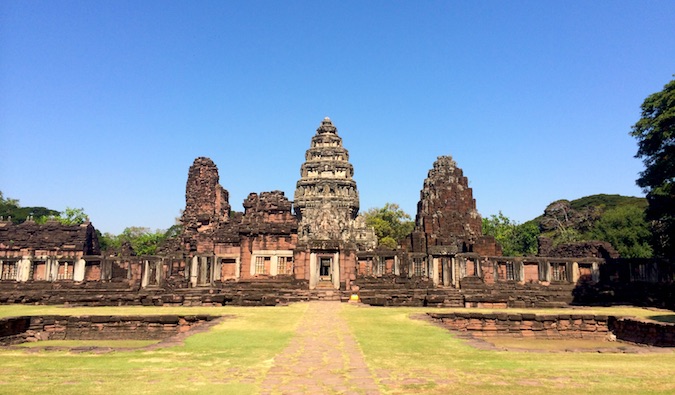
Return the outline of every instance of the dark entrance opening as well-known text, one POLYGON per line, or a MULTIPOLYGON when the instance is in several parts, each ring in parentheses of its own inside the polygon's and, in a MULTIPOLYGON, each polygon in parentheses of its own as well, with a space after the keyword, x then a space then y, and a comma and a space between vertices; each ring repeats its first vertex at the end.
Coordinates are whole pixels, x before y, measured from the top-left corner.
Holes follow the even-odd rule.
POLYGON ((330 280, 331 272, 332 258, 328 257, 321 257, 320 260, 320 264, 319 273, 322 280, 330 280))

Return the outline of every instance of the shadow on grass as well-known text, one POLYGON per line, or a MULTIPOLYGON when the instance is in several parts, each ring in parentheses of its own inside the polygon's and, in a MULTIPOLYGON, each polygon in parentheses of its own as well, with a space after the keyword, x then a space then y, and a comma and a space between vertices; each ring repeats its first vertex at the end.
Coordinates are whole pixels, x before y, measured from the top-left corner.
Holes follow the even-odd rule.
POLYGON ((667 323, 675 323, 675 314, 669 314, 665 315, 655 315, 647 316, 646 318, 657 321, 667 323))

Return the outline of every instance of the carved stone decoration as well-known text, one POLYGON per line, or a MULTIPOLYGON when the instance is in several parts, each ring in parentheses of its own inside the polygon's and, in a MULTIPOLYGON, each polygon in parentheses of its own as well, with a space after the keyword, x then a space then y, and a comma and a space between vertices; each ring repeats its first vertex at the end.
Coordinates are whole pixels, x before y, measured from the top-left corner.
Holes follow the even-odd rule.
POLYGON ((354 171, 348 152, 342 145, 342 139, 337 134, 337 129, 326 116, 312 138, 310 147, 306 152, 305 161, 301 166, 301 177, 296 186, 294 208, 296 215, 300 221, 300 240, 305 242, 321 240, 338 241, 342 243, 356 243, 359 249, 373 249, 376 245, 376 237, 373 230, 367 227, 362 219, 358 216, 359 206, 359 198, 356 183, 353 179, 354 171))
POLYGON ((424 182, 424 186, 420 193, 413 237, 413 250, 423 252, 427 247, 440 246, 449 246, 452 253, 470 251, 475 243, 482 235, 481 218, 476 208, 476 203, 472 194, 472 190, 468 185, 468 180, 451 156, 441 156, 435 161, 424 182), (425 247, 421 242, 415 243, 415 239, 424 238, 425 247))

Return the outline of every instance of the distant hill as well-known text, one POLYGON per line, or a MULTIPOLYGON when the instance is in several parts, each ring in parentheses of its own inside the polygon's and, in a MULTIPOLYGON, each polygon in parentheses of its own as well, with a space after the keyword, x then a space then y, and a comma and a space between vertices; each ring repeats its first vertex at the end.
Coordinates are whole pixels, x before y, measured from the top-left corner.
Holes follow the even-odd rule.
POLYGON ((648 223, 645 219, 645 210, 648 204, 645 198, 616 195, 597 194, 570 201, 566 200, 560 200, 553 202, 546 207, 544 214, 528 222, 536 224, 540 231, 540 235, 551 238, 557 244, 569 242, 598 240, 609 242, 624 257, 636 257, 647 258, 653 256, 649 241, 651 234, 648 223))

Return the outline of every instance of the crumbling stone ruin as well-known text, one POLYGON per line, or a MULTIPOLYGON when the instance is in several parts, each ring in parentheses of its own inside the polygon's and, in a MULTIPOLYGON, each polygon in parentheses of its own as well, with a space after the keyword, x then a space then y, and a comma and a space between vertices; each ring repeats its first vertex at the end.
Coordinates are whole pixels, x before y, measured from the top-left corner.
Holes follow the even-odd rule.
POLYGON ((93 267, 86 264, 85 257, 100 254, 98 239, 94 227, 88 222, 81 225, 63 225, 55 220, 49 220, 44 224, 37 224, 34 220, 29 220, 17 225, 8 220, 0 222, 0 279, 11 281, 44 281, 97 279, 100 273, 93 267))
POLYGON ((474 252, 492 255, 501 255, 501 248, 494 239, 482 235, 482 220, 476 208, 476 203, 466 177, 450 156, 441 156, 434 162, 433 167, 429 172, 421 191, 415 221, 415 228, 411 236, 411 248, 413 252, 442 251, 451 254, 466 252, 474 252))
MULTIPOLYGON (((318 298, 344 300, 357 296, 362 302, 377 305, 500 307, 547 307, 589 302, 606 303, 623 302, 667 306, 675 299, 673 266, 664 261, 620 260, 608 245, 562 246, 555 249, 543 239, 538 257, 505 257, 495 239, 482 234, 481 219, 466 176, 449 155, 437 158, 423 183, 412 234, 396 250, 379 246, 374 232, 359 214, 359 195, 349 154, 331 120, 325 117, 309 142, 292 202, 280 191, 252 193, 242 202, 243 212, 233 211, 227 190, 221 184, 217 166, 210 158, 198 157, 188 171, 185 196, 186 204, 181 220, 182 233, 155 256, 101 255, 93 226, 89 223, 69 228, 52 221, 40 226, 30 221, 17 226, 0 220, 0 303, 66 303, 86 305, 138 304, 143 305, 271 305, 318 298)), ((569 212, 564 203, 546 209, 569 212)))

